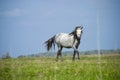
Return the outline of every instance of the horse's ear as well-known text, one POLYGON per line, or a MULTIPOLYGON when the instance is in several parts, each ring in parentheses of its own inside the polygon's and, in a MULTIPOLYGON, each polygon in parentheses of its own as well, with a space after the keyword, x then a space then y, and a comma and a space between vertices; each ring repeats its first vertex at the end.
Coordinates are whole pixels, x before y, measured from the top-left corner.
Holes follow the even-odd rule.
POLYGON ((81 29, 83 29, 83 26, 81 26, 81 29))
POLYGON ((80 28, 83 29, 83 27, 80 28))

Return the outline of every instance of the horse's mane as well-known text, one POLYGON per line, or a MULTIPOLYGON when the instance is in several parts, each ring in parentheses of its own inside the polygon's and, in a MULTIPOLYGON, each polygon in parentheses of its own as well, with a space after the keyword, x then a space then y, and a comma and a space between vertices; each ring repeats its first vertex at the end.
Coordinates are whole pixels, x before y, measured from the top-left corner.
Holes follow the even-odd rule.
POLYGON ((80 29, 80 26, 78 26, 70 33, 68 34, 70 35, 74 35, 75 36, 76 35, 76 31, 79 27, 80 29))
POLYGON ((69 35, 75 35, 75 31, 71 31, 73 32, 69 33, 69 35))

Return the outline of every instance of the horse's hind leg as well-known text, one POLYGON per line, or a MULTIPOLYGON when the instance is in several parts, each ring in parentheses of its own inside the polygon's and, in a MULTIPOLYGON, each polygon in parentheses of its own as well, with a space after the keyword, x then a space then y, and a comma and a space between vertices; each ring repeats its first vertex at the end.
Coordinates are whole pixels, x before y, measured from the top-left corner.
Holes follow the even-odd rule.
POLYGON ((62 54, 60 50, 58 50, 57 55, 56 61, 58 61, 58 60, 60 56, 62 60, 62 54))
POLYGON ((78 60, 80 60, 79 53, 80 52, 77 52, 78 60))
POLYGON ((60 54, 58 50, 57 55, 56 61, 58 61, 59 56, 60 54))
POLYGON ((62 61, 62 53, 61 52, 63 47, 62 46, 58 46, 57 58, 56 60, 57 62, 60 55, 61 59, 62 61))

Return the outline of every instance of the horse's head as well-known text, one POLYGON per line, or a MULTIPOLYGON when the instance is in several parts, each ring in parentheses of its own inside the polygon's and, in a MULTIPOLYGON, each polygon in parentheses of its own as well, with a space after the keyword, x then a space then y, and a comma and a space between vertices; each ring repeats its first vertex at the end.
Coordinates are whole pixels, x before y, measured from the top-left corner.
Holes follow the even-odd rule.
POLYGON ((81 35, 83 31, 82 32, 83 27, 81 26, 75 26, 77 27, 73 30, 75 31, 73 31, 68 35, 74 35, 75 38, 80 39, 81 35))
POLYGON ((78 37, 76 38, 80 38, 81 35, 83 31, 82 29, 84 28, 81 26, 77 26, 74 31, 76 32, 74 34, 78 37))

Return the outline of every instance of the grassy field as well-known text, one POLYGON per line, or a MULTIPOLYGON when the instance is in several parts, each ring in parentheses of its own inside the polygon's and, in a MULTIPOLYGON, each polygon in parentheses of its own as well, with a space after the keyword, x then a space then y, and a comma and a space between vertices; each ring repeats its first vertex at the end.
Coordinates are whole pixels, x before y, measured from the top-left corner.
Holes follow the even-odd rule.
POLYGON ((67 57, 63 56, 64 60, 63 62, 59 61, 57 62, 56 63, 55 58, 45 57, 27 58, 23 58, 9 59, 0 59, 0 80, 120 80, 120 54, 109 54, 107 55, 101 55, 101 57, 97 55, 91 55, 81 56, 81 60, 77 60, 73 61, 72 62, 71 57, 67 57))

